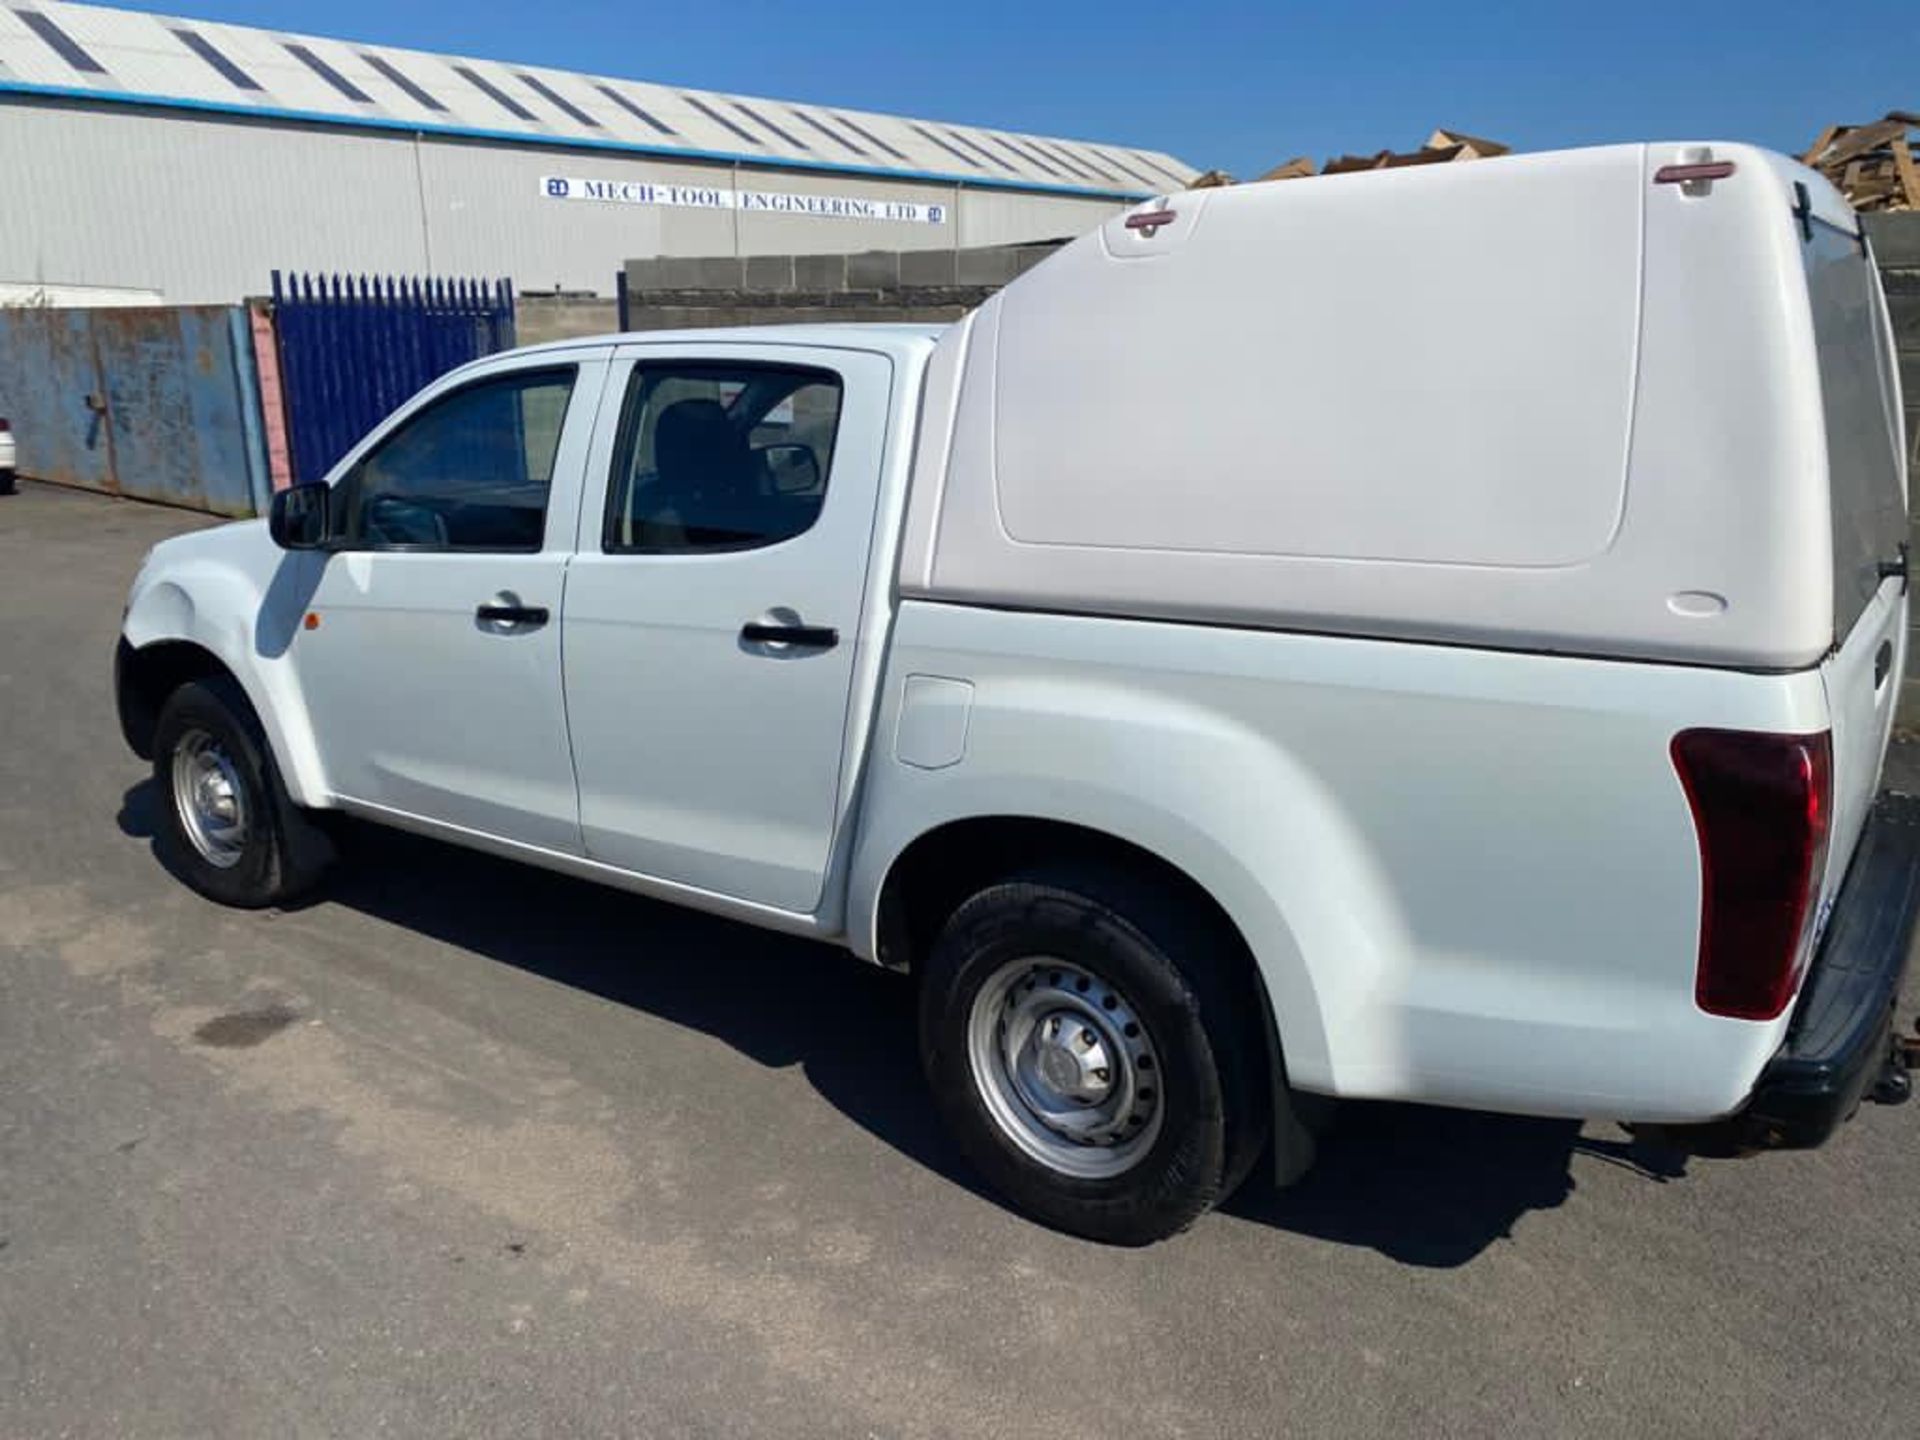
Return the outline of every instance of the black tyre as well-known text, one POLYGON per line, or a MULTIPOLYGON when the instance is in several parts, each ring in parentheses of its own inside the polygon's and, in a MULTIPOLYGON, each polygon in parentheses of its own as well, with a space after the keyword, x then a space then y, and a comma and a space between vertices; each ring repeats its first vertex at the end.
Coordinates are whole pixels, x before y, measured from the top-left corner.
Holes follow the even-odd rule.
POLYGON ((12 470, 0 470, 0 495, 9 495, 16 492, 16 473, 12 470))
POLYGON ((920 1030, 923 1058, 937 1104, 960 1146, 991 1184, 1024 1211, 1059 1229, 1105 1242, 1140 1246, 1182 1231, 1237 1184, 1265 1143, 1264 1046, 1257 1003, 1234 937, 1216 917, 1141 878, 1097 868, 1060 866, 1033 869, 978 892, 953 914, 934 947, 921 988, 920 1030))
POLYGON ((158 811, 156 841, 163 863, 200 893, 230 906, 252 909, 286 902, 312 887, 332 855, 323 835, 288 799, 258 719, 237 684, 223 675, 189 683, 176 690, 161 707, 152 748, 158 811))

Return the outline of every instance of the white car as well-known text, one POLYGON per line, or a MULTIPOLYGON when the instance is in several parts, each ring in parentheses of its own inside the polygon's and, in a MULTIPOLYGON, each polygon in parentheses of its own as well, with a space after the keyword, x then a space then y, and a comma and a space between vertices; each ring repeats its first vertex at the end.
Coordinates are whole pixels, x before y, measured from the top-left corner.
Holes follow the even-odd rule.
POLYGON ((277 496, 272 516, 159 545, 134 582, 117 664, 122 728, 155 769, 165 853, 199 891, 233 905, 270 905, 314 882, 328 855, 326 815, 342 811, 841 946, 919 978, 921 1046, 936 1102, 965 1150, 999 1189, 1048 1223, 1113 1242, 1148 1242, 1189 1224, 1268 1154, 1281 1181, 1308 1165, 1320 1096, 1390 1099, 1675 1125, 1718 1122, 1744 1145, 1819 1144, 1867 1093, 1901 1094, 1891 1021, 1920 889, 1913 805, 1876 795, 1908 636, 1904 446, 1886 307, 1855 216, 1814 172, 1750 147, 1639 145, 1172 195, 1112 220, 947 329, 829 327, 613 336, 492 356, 438 380, 317 482, 277 496))
POLYGON ((12 493, 16 485, 17 450, 10 422, 6 417, 0 417, 0 493, 12 493))

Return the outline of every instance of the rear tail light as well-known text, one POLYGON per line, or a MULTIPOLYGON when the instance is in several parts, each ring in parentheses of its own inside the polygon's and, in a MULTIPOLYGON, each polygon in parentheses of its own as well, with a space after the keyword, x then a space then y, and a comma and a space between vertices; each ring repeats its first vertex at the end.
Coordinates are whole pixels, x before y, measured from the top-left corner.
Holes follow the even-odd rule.
POLYGON ((1707 1013, 1749 1020, 1773 1020, 1787 1009, 1805 973, 1830 830, 1832 759, 1830 734, 1786 735, 1700 729, 1682 732, 1672 741, 1671 754, 1691 807, 1700 848, 1703 883, 1701 931, 1695 1002, 1707 1013))
POLYGON ((10 433, 10 422, 4 418, 0 418, 0 434, 10 433))

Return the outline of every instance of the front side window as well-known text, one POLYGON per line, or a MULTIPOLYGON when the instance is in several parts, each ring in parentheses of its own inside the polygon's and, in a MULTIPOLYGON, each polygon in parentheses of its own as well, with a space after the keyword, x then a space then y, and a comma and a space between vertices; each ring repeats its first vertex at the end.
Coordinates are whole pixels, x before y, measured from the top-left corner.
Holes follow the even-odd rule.
POLYGON ((830 372, 800 367, 714 363, 673 362, 636 365, 629 383, 613 465, 603 547, 610 553, 664 553, 740 550, 775 544, 803 533, 815 523, 824 502, 842 395, 841 380, 830 372))
POLYGON ((576 371, 569 367, 512 373, 481 380, 434 401, 391 433, 341 481, 339 501, 342 539, 352 548, 476 551, 536 551, 541 548, 553 464, 576 371))

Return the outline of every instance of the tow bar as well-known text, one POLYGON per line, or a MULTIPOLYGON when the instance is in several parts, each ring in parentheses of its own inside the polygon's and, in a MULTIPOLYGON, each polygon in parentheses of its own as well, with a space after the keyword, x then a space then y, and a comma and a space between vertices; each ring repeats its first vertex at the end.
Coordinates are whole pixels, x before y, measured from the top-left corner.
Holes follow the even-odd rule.
POLYGON ((1911 1072, 1920 1068, 1920 1021, 1916 1021, 1916 1033, 1893 1035, 1885 1070, 1868 1093, 1875 1103, 1894 1105, 1905 1103, 1912 1095, 1913 1084, 1911 1072))

